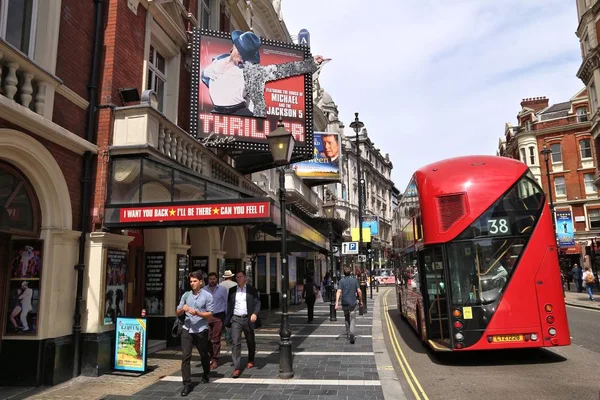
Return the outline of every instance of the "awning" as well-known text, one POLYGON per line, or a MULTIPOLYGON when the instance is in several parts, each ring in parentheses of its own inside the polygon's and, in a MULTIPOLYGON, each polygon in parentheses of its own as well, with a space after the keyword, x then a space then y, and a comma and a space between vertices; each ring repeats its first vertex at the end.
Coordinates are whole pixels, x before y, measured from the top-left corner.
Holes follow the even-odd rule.
POLYGON ((581 248, 579 244, 575 243, 575 246, 569 247, 561 247, 559 250, 560 253, 565 254, 581 254, 581 248))

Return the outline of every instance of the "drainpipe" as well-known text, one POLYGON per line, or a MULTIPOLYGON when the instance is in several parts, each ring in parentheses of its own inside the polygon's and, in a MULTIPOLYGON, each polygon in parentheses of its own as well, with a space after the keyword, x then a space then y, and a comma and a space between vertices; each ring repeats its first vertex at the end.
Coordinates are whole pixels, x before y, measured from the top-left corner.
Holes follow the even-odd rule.
MULTIPOLYGON (((87 234, 89 233, 88 222, 89 217, 92 171, 92 153, 88 151, 84 153, 83 168, 83 172, 81 182, 82 188, 80 218, 81 237, 79 243, 79 252, 78 263, 74 267, 77 272, 77 284, 73 327, 74 341, 74 353, 73 376, 76 377, 81 374, 81 303, 83 299, 83 286, 85 266, 85 246, 87 234)), ((91 74, 88 86, 88 98, 89 106, 87 111, 86 132, 86 140, 91 143, 95 143, 95 129, 97 102, 97 86, 101 57, 101 50, 104 19, 103 0, 93 0, 95 9, 95 18, 94 47, 92 59, 91 74)))

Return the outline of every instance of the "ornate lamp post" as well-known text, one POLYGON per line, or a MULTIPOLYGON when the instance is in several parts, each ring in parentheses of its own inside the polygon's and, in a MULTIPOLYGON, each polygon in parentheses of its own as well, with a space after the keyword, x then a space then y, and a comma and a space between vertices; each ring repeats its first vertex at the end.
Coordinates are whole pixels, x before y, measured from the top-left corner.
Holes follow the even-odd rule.
POLYGON ((332 287, 330 295, 330 321, 337 321, 335 306, 335 294, 333 290, 334 265, 333 246, 333 232, 332 223, 331 219, 333 219, 335 214, 335 203, 330 203, 323 206, 325 216, 328 220, 329 247, 329 267, 330 275, 332 282, 332 287))
MULTIPOLYGON (((355 113, 355 120, 349 124, 356 134, 357 160, 357 179, 359 183, 358 216, 359 240, 359 256, 364 255, 363 246, 363 235, 362 231, 363 209, 363 196, 364 180, 361 173, 361 152, 359 138, 360 130, 364 127, 364 123, 359 120, 358 115, 360 113, 355 113)), ((366 286, 366 276, 364 262, 361 257, 360 266, 361 264, 361 279, 360 283, 364 308, 366 311, 367 307, 366 286)))
POLYGON ((541 152, 544 158, 546 170, 546 175, 548 187, 549 202, 549 206, 551 211, 552 217, 552 222, 555 234, 556 235, 555 217, 555 213, 553 200, 551 182, 550 175, 549 162, 549 158, 552 153, 553 152, 544 145, 543 149, 541 152))
POLYGON ((285 129, 281 119, 280 119, 276 130, 272 131, 267 137, 273 159, 274 164, 280 166, 277 169, 279 173, 279 197, 281 216, 281 272, 283 299, 281 323, 279 335, 280 335, 279 354, 279 377, 282 379, 290 379, 294 377, 292 361, 292 353, 291 332, 289 324, 288 312, 289 268, 287 260, 287 237, 286 214, 285 171, 284 165, 289 165, 295 143, 293 135, 285 129))

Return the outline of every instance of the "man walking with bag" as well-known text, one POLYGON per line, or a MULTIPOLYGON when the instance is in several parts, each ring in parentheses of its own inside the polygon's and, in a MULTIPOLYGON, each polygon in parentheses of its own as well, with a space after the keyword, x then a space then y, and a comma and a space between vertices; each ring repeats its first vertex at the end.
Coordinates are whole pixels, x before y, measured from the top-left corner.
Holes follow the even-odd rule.
POLYGON ((254 331, 254 324, 257 322, 261 304, 258 294, 255 288, 247 284, 247 278, 244 270, 236 273, 237 286, 233 287, 229 290, 227 309, 226 326, 231 327, 233 344, 232 351, 232 355, 234 366, 233 378, 238 378, 241 373, 241 333, 244 332, 248 349, 248 362, 246 368, 249 369, 254 366, 254 359, 256 351, 256 347, 254 331))
POLYGON ((210 344, 208 334, 209 330, 208 321, 212 317, 213 305, 213 299, 210 293, 201 289, 204 284, 204 276, 203 272, 198 270, 189 274, 189 280, 192 291, 184 293, 178 306, 176 313, 178 317, 185 314, 185 320, 181 334, 182 356, 182 368, 183 389, 180 396, 186 396, 192 391, 191 372, 191 368, 190 363, 192 355, 192 350, 195 345, 201 357, 201 361, 203 369, 202 384, 209 383, 210 368, 209 345, 210 344))
POLYGON ((362 307, 363 303, 361 290, 357 279, 351 276, 352 270, 348 267, 344 267, 344 277, 340 280, 338 289, 336 293, 336 298, 335 309, 338 310, 339 308, 340 297, 342 300, 342 304, 345 320, 346 334, 349 339, 351 344, 355 344, 355 329, 356 313, 358 306, 362 307))

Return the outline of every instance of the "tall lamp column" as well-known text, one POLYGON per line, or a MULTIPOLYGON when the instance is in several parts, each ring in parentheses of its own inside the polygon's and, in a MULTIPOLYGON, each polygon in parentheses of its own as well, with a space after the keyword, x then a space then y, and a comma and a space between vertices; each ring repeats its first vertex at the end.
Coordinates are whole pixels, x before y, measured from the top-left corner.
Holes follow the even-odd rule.
MULTIPOLYGON (((356 134, 357 165, 357 179, 359 183, 358 214, 359 244, 359 256, 364 256, 363 243, 362 223, 363 217, 363 191, 365 183, 361 173, 361 153, 359 137, 360 131, 364 126, 364 123, 359 120, 358 115, 360 113, 355 113, 355 118, 353 122, 351 122, 350 126, 356 134)), ((363 306, 364 310, 367 311, 366 286, 366 275, 364 262, 361 257, 360 266, 361 274, 360 287, 362 292, 363 306)))
POLYGON ((550 209, 552 218, 552 222, 555 236, 556 236, 556 228, 555 213, 552 192, 552 188, 550 176, 549 162, 549 158, 552 153, 553 152, 544 145, 543 149, 541 152, 544 158, 546 170, 546 175, 548 188, 549 204, 550 209))
POLYGON ((284 166, 290 163, 294 145, 294 139, 292 134, 285 129, 281 119, 280 119, 276 130, 272 131, 267 137, 275 166, 279 166, 278 170, 279 174, 279 198, 281 217, 281 255, 282 303, 282 315, 279 336, 280 336, 279 353, 279 378, 284 379, 290 379, 294 377, 292 352, 291 331, 289 324, 288 305, 289 281, 289 269, 287 257, 287 236, 286 213, 285 172, 284 166))
POLYGON ((336 295, 333 289, 334 267, 333 242, 333 229, 331 220, 334 216, 335 205, 327 205, 323 207, 326 218, 329 218, 328 224, 329 246, 329 267, 331 283, 330 298, 330 321, 337 321, 335 306, 335 297, 336 295))

